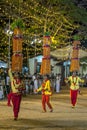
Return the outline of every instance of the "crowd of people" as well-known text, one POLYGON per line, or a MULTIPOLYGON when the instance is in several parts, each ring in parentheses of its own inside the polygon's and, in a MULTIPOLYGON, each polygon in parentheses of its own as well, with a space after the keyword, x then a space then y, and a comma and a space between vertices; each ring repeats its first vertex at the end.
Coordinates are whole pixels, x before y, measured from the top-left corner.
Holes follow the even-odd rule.
MULTIPOLYGON (((41 85, 43 81, 43 76, 39 74, 34 73, 33 75, 29 75, 28 73, 20 74, 19 72, 19 75, 23 82, 26 89, 25 88, 24 95, 31 94, 37 94, 34 90, 34 89, 38 89, 41 85)), ((0 77, 3 79, 0 79, 1 83, 1 86, 3 86, 3 96, 4 98, 7 97, 8 93, 10 92, 11 84, 10 78, 8 74, 8 73, 5 72, 4 76, 0 77)), ((49 76, 51 83, 52 88, 53 86, 53 91, 57 93, 59 93, 61 89, 61 74, 57 74, 54 76, 53 74, 49 76)))
MULTIPOLYGON (((31 94, 37 94, 34 90, 34 89, 38 89, 41 85, 43 81, 43 76, 39 74, 35 73, 33 75, 27 74, 29 73, 20 74, 19 72, 20 77, 22 80, 24 84, 25 88, 24 95, 31 94)), ((1 75, 0 82, 0 90, 2 90, 4 91, 0 93, 0 95, 1 93, 0 98, 4 98, 7 97, 8 93, 10 92, 11 84, 9 76, 7 72, 5 70, 3 75, 1 75)), ((61 74, 59 73, 55 75, 53 74, 52 74, 48 77, 50 77, 51 85, 53 89, 53 90, 55 93, 59 93, 61 89, 63 79, 62 78, 61 74)), ((84 75, 83 77, 79 76, 80 78, 84 79, 85 82, 83 83, 85 84, 81 83, 79 84, 82 86, 86 86, 87 84, 87 74, 84 78, 84 75)))

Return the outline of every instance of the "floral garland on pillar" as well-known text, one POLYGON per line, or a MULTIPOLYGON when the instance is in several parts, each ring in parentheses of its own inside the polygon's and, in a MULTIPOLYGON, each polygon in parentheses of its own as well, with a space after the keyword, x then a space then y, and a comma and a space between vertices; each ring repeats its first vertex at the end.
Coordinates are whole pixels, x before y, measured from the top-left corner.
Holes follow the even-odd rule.
POLYGON ((13 44, 13 48, 12 63, 12 71, 15 72, 21 72, 22 70, 23 58, 22 51, 22 47, 23 37, 22 28, 24 28, 24 24, 22 20, 20 18, 18 19, 12 23, 11 28, 12 26, 13 32, 13 39, 12 37, 13 44))
POLYGON ((80 43, 79 38, 78 36, 74 36, 73 47, 72 55, 71 60, 70 70, 71 72, 78 71, 79 71, 80 66, 79 63, 79 56, 78 58, 79 52, 79 47, 80 43))
POLYGON ((48 74, 50 74, 51 70, 50 56, 50 48, 51 40, 49 32, 46 32, 44 36, 43 37, 43 56, 42 60, 41 69, 40 73, 43 75, 48 74))

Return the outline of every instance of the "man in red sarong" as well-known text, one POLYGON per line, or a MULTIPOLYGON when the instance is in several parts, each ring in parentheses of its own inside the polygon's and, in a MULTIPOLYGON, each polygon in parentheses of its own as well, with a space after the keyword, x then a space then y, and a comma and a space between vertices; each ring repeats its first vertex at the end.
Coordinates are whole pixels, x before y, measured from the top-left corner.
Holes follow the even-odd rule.
POLYGON ((17 120, 19 111, 20 111, 20 106, 22 95, 22 91, 25 90, 25 87, 24 87, 22 82, 20 78, 19 77, 18 73, 14 73, 14 77, 12 74, 12 73, 10 68, 8 72, 9 73, 11 84, 11 89, 12 91, 11 96, 13 107, 14 116, 14 120, 17 120))
POLYGON ((44 75, 44 80, 42 84, 39 88, 34 91, 38 92, 41 91, 42 93, 42 102, 43 112, 46 112, 46 104, 47 104, 50 110, 50 112, 53 112, 53 110, 52 106, 50 102, 50 96, 52 96, 52 92, 51 85, 48 75, 46 75, 45 77, 44 75))
POLYGON ((79 84, 80 82, 84 82, 84 80, 80 79, 81 78, 77 76, 76 72, 73 72, 72 76, 69 77, 65 79, 65 82, 69 82, 70 80, 70 94, 72 107, 73 109, 75 107, 77 100, 77 98, 79 90, 79 84))

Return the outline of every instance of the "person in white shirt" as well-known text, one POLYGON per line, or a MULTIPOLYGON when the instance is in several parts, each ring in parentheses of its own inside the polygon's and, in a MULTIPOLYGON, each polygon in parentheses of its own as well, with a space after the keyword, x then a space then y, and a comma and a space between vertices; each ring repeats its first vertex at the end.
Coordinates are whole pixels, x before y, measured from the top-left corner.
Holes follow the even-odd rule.
POLYGON ((61 79, 60 74, 57 74, 56 79, 56 85, 55 83, 56 87, 56 93, 59 93, 60 91, 60 83, 61 79))

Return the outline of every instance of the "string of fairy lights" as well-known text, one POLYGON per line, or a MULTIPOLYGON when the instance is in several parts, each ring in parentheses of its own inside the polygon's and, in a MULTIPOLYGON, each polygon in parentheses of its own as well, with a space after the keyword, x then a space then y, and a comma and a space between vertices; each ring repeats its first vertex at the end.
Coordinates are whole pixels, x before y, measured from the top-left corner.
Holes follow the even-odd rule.
MULTIPOLYGON (((1 35, 0 42, 1 42, 0 47, 0 55, 2 58, 7 56, 7 50, 8 42, 7 40, 8 38, 9 37, 4 34, 4 29, 8 23, 9 16, 11 18, 11 22, 20 17, 23 21, 25 24, 25 28, 23 32, 24 36, 23 47, 24 59, 26 59, 27 58, 26 53, 28 50, 30 57, 35 55, 35 50, 34 46, 31 45, 31 43, 35 38, 36 34, 38 36, 41 41, 42 41, 44 30, 50 32, 52 40, 52 42, 51 46, 52 50, 57 49, 55 48, 60 47, 63 45, 71 44, 69 39, 71 38, 71 34, 75 28, 78 28, 78 25, 72 23, 70 19, 69 20, 67 16, 65 17, 61 12, 60 7, 59 5, 55 11, 54 8, 55 7, 47 7, 35 0, 24 1, 20 0, 19 1, 15 0, 6 0, 1 3, 0 12, 0 22, 2 26, 1 28, 0 26, 0 37, 1 35), (9 8, 11 8, 11 12, 9 12, 9 8), (4 49, 2 48, 3 46, 4 44, 4 49), (67 39, 69 40, 66 40, 67 39)), ((42 54, 42 42, 40 43, 37 42, 36 45, 36 49, 37 55, 42 54)), ((12 46, 12 40, 11 42, 11 48, 12 46)))

